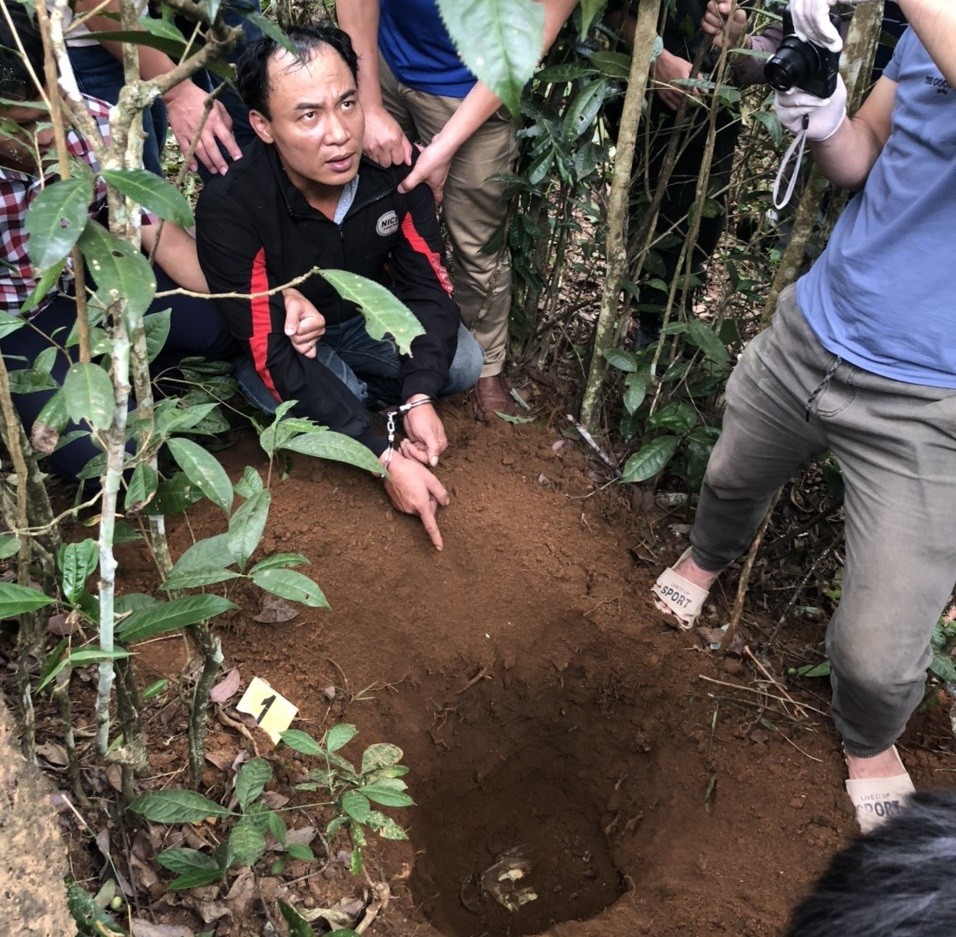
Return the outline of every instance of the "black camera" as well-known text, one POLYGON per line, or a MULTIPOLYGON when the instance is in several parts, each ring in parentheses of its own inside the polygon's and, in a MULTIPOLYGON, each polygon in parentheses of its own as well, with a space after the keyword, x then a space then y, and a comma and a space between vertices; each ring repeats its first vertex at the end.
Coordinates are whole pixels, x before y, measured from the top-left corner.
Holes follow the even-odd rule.
MULTIPOLYGON (((790 10, 788 5, 782 12, 783 39, 774 56, 765 63, 764 73, 767 81, 776 91, 787 92, 795 87, 819 98, 829 98, 836 91, 840 54, 806 40, 801 39, 795 34, 790 10)), ((839 17, 831 13, 830 20, 837 27, 840 22, 839 17)))

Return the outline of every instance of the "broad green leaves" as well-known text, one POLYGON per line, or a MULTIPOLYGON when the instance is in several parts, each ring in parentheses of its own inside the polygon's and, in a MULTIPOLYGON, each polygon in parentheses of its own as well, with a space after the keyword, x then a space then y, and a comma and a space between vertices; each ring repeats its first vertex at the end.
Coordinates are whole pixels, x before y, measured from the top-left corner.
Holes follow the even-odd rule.
POLYGON ((144 794, 134 799, 126 809, 141 815, 149 821, 165 824, 197 823, 211 817, 234 816, 233 812, 197 792, 183 789, 174 789, 144 794))
POLYGON ((167 441, 167 445, 173 457, 193 484, 212 502, 228 513, 232 504, 233 494, 231 482, 219 461, 209 452, 191 439, 174 438, 167 441))
POLYGON ((103 170, 101 174, 105 180, 133 202, 162 218, 173 221, 185 228, 195 223, 191 207, 182 193, 169 183, 147 170, 135 169, 119 169, 115 170, 103 170))
POLYGON ((68 415, 73 422, 89 421, 92 426, 99 429, 107 429, 112 424, 115 409, 113 384, 108 373, 99 364, 78 362, 69 367, 64 382, 64 399, 68 415))
POLYGON ((126 643, 130 643, 193 625, 217 616, 237 607, 227 599, 214 595, 196 595, 176 599, 149 607, 135 610, 119 624, 117 631, 120 638, 126 643))
POLYGON ((134 321, 144 315, 154 297, 156 289, 155 275, 146 258, 130 244, 114 236, 96 222, 89 220, 79 241, 80 246, 97 286, 99 296, 108 304, 125 298, 129 315, 134 321))
POLYGON ((545 14, 543 4, 524 0, 438 0, 438 8, 463 62, 501 99, 512 114, 519 114, 522 88, 532 75, 543 49, 545 14))
POLYGON ((371 450, 350 437, 328 430, 297 435, 282 444, 280 448, 319 458, 339 461, 364 469, 377 475, 384 475, 384 470, 378 459, 371 450))
POLYGON ((380 340, 390 333, 402 354, 410 354, 413 339, 424 333, 424 328, 404 303, 385 287, 371 280, 343 270, 321 270, 321 274, 342 297, 357 304, 366 320, 366 328, 370 336, 380 340))
POLYGON ((53 600, 37 590, 13 583, 6 583, 0 582, 0 619, 7 619, 23 613, 31 612, 51 604, 53 600))
POLYGON ((44 270, 62 261, 78 241, 87 223, 89 206, 94 195, 93 178, 87 173, 82 173, 65 180, 60 180, 44 188, 34 201, 26 215, 25 228, 29 236, 28 249, 34 269, 44 270))

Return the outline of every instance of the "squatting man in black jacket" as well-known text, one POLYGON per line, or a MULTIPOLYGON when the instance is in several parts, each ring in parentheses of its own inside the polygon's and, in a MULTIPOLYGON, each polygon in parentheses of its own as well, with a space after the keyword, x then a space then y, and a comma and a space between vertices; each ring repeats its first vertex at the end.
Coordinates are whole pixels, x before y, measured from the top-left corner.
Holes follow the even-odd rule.
POLYGON ((253 294, 251 299, 228 298, 216 300, 234 337, 240 342, 259 377, 275 400, 297 400, 293 412, 357 439, 375 452, 389 472, 385 488, 397 510, 418 515, 436 548, 443 547, 435 513, 448 502, 448 493, 432 472, 448 442, 434 403, 437 397, 466 390, 476 382, 483 362, 480 346, 462 326, 447 272, 432 193, 424 184, 405 194, 396 190, 409 167, 384 168, 362 157, 364 118, 357 94, 357 61, 348 36, 337 28, 295 28, 287 34, 298 51, 295 56, 266 36, 244 48, 237 65, 237 84, 258 139, 226 175, 213 178, 204 188, 197 207, 197 237, 200 262, 213 293, 253 294), (399 356, 393 341, 371 339, 356 305, 344 299, 319 275, 264 296, 316 268, 347 270, 387 285, 414 313, 426 331, 411 343, 412 356, 399 356), (406 438, 395 446, 373 429, 368 405, 400 405, 406 438), (304 352, 283 328, 292 309, 299 310, 300 328, 318 325, 318 339, 304 352))

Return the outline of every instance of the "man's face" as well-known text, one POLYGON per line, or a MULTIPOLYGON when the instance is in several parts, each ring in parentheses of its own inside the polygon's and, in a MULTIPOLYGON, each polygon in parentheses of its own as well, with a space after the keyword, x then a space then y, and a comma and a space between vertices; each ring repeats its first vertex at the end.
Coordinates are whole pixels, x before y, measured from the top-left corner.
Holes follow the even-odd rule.
POLYGON ((356 83, 346 62, 335 50, 321 45, 304 64, 285 50, 279 50, 268 63, 270 118, 255 111, 250 112, 250 122, 261 139, 276 146, 284 168, 295 186, 308 197, 332 198, 356 176, 363 146, 364 118, 358 99, 356 83))
POLYGON ((53 131, 49 124, 49 117, 43 109, 25 106, 0 106, 0 165, 32 174, 38 171, 38 154, 40 158, 53 147, 53 131))

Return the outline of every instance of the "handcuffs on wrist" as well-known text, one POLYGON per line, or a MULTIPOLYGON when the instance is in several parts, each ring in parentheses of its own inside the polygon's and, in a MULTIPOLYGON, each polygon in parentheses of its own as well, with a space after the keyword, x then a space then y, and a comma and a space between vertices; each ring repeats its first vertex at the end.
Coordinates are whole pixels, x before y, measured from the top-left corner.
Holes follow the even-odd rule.
POLYGON ((385 458, 384 469, 388 469, 395 450, 394 444, 396 431, 396 425, 395 420, 396 416, 402 416, 411 410, 426 404, 433 404, 434 400, 430 397, 425 397, 413 402, 404 404, 386 413, 387 447, 384 451, 385 458))

